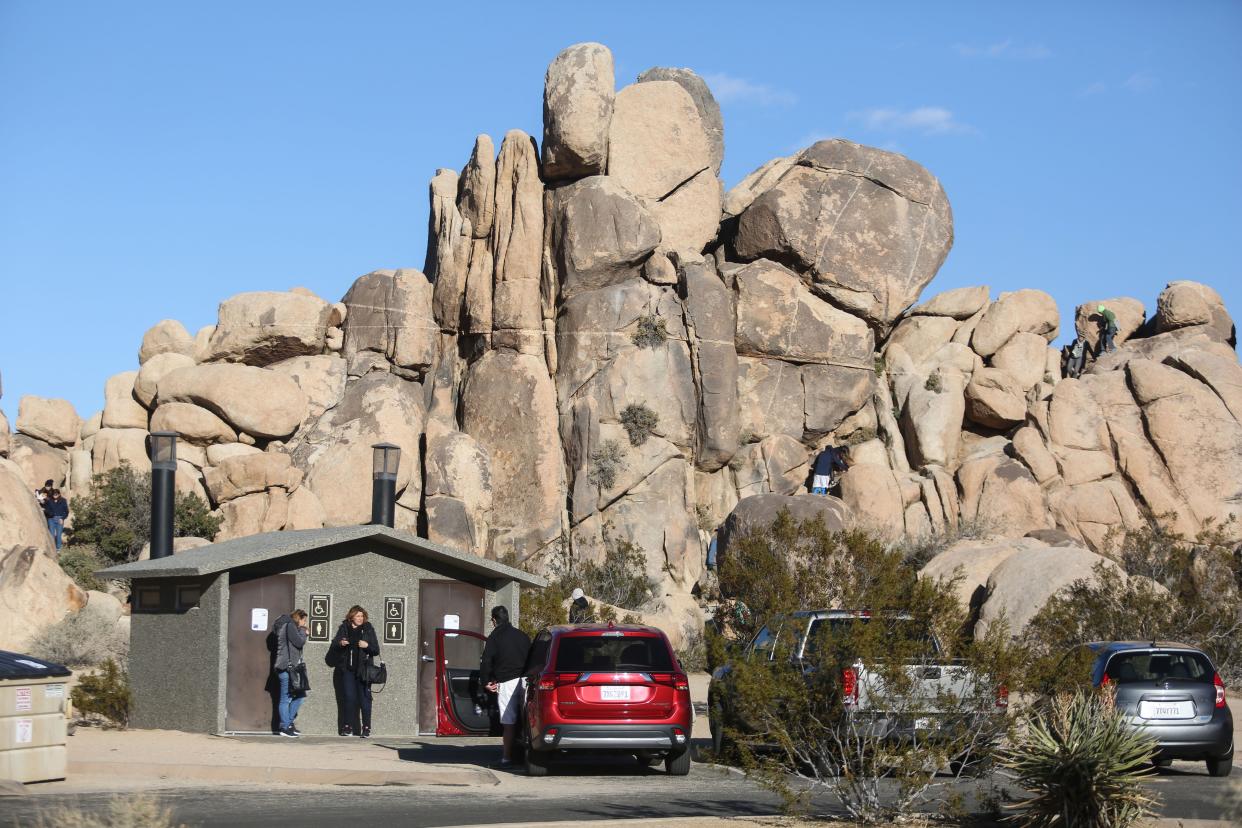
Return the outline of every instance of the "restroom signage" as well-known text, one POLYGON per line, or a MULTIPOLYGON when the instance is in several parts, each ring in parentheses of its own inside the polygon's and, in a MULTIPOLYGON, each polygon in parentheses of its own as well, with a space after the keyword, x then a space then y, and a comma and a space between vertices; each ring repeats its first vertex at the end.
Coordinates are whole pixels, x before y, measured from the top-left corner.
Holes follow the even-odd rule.
POLYGON ((308 619, 309 623, 309 641, 327 642, 331 633, 329 629, 331 610, 331 594, 310 594, 309 599, 308 619))
POLYGON ((405 645, 405 630, 407 597, 389 597, 384 598, 383 644, 405 645))

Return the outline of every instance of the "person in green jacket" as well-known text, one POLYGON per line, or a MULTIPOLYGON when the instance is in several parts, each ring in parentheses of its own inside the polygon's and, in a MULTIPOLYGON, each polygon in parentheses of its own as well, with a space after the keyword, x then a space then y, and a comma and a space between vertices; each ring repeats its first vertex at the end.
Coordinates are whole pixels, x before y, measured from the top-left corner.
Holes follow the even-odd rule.
POLYGON ((1099 324, 1100 330, 1099 353, 1107 353, 1115 350, 1114 338, 1119 329, 1115 314, 1102 304, 1097 307, 1097 312, 1100 318, 1099 324))

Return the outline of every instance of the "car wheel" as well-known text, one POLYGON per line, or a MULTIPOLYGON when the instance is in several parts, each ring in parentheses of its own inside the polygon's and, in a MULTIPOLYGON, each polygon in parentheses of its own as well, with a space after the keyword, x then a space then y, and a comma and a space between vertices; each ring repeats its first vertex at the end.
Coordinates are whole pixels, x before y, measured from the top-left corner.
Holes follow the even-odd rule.
POLYGON ((1209 776, 1214 777, 1225 777, 1229 776, 1232 770, 1232 765, 1233 754, 1231 750, 1229 755, 1221 758, 1207 759, 1206 764, 1209 776))
POLYGON ((668 774, 675 776, 684 776, 689 773, 691 762, 691 754, 689 749, 685 749, 680 753, 675 755, 671 754, 665 759, 665 767, 668 774))
POLYGON ((525 765, 527 777, 545 777, 548 773, 548 756, 542 752, 528 748, 525 753, 525 765))

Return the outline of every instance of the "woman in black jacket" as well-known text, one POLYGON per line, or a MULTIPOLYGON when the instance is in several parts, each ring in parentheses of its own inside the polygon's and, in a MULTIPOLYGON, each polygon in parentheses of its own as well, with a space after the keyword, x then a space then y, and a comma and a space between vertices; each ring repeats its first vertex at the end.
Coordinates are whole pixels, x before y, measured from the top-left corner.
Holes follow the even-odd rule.
POLYGON ((370 736, 372 713, 372 695, 370 683, 363 679, 364 667, 379 655, 379 645, 375 631, 364 608, 356 605, 351 607, 335 636, 334 645, 337 651, 337 670, 340 674, 345 711, 345 723, 340 735, 353 736, 353 724, 361 711, 361 730, 358 735, 365 738, 370 736))

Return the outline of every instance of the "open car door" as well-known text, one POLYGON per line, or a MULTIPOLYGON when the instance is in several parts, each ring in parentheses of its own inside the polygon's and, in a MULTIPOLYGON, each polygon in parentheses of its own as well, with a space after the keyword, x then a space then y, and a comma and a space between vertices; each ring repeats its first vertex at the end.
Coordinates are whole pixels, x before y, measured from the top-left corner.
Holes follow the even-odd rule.
POLYGON ((479 683, 480 662, 486 639, 481 634, 463 630, 440 629, 435 632, 436 676, 437 736, 472 735, 490 735, 492 725, 486 691, 479 683))

